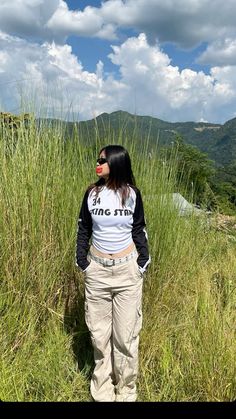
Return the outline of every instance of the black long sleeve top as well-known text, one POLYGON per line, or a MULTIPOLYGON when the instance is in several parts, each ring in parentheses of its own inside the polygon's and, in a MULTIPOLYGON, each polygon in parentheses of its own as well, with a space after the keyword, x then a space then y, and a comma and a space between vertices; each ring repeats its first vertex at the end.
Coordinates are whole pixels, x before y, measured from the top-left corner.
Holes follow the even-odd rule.
POLYGON ((84 195, 79 215, 76 248, 76 264, 84 271, 89 265, 87 258, 91 236, 93 245, 99 250, 105 253, 117 253, 127 247, 133 241, 136 247, 138 254, 137 262, 139 266, 140 271, 144 273, 151 260, 148 248, 148 240, 145 221, 143 204, 141 194, 138 188, 130 185, 130 195, 126 202, 124 207, 122 207, 119 195, 112 190, 104 186, 96 198, 93 191, 86 191, 84 195))

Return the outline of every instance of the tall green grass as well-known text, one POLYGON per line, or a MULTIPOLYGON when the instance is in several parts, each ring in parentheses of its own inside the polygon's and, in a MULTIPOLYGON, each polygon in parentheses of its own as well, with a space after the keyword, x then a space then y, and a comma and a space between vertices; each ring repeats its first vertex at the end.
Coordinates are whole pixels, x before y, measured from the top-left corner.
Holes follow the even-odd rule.
POLYGON ((23 127, 16 133, 6 129, 2 131, 0 141, 0 274, 1 278, 0 293, 1 332, 0 336, 0 399, 11 401, 90 401, 89 382, 93 364, 93 356, 88 332, 84 322, 83 297, 83 274, 78 271, 75 265, 75 244, 78 215, 83 195, 87 185, 96 180, 95 163, 99 149, 109 143, 121 143, 129 150, 133 163, 133 171, 143 196, 152 262, 145 278, 143 303, 144 323, 140 338, 140 374, 138 382, 140 401, 222 401, 235 399, 235 286, 236 268, 235 243, 227 236, 211 228, 205 218, 181 218, 172 204, 171 193, 175 191, 175 155, 170 166, 159 157, 157 145, 150 150, 148 136, 141 145, 136 143, 135 138, 108 137, 106 142, 100 140, 98 131, 96 141, 80 138, 75 128, 72 139, 63 138, 63 125, 53 126, 41 125, 39 130, 33 119, 27 129, 23 127))

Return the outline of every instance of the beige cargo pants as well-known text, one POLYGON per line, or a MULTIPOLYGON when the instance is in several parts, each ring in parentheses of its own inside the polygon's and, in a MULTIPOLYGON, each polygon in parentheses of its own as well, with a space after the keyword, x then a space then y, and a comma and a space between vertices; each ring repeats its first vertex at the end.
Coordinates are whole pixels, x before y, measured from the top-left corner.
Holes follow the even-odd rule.
POLYGON ((86 323, 90 332, 94 352, 95 368, 92 376, 90 388, 91 394, 95 401, 135 401, 137 397, 136 382, 138 371, 138 356, 139 334, 142 324, 142 312, 141 308, 142 300, 142 290, 143 280, 136 261, 136 256, 128 261, 110 267, 104 266, 96 261, 92 260, 85 274, 85 315, 86 323))

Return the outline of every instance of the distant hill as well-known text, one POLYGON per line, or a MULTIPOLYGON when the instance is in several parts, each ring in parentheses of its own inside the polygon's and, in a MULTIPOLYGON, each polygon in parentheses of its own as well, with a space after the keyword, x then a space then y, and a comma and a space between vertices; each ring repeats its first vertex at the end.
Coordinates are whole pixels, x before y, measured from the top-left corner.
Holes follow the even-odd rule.
POLYGON ((148 137, 151 145, 158 140, 159 145, 168 145, 175 139, 178 134, 182 136, 185 142, 197 147, 203 152, 207 153, 208 157, 216 162, 217 165, 226 165, 232 163, 236 158, 236 118, 228 121, 224 125, 199 122, 180 122, 172 123, 148 116, 138 116, 122 111, 117 111, 110 114, 104 113, 99 116, 95 119, 79 122, 79 132, 84 135, 91 137, 97 132, 100 138, 109 139, 111 135, 135 136, 141 141, 145 141, 148 137))
POLYGON ((66 122, 65 125, 67 135, 71 135, 72 130, 75 125, 82 138, 92 140, 97 135, 105 142, 109 142, 110 138, 121 136, 130 138, 134 137, 142 143, 149 139, 150 146, 158 141, 159 146, 171 144, 179 133, 186 143, 196 146, 203 152, 207 153, 208 157, 215 161, 216 165, 226 165, 232 163, 236 158, 236 118, 229 120, 224 125, 200 122, 180 122, 172 123, 148 116, 140 116, 121 111, 109 113, 104 113, 93 119, 76 123, 66 122))

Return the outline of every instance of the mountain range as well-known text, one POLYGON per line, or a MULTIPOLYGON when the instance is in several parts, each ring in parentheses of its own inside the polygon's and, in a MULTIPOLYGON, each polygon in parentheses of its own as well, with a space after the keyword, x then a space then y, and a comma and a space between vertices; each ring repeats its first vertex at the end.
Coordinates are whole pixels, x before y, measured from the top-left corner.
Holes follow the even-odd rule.
POLYGON ((236 161, 236 118, 229 120, 223 124, 217 124, 202 122, 169 122, 149 116, 140 116, 121 111, 116 111, 109 114, 105 112, 93 119, 74 123, 72 122, 66 122, 66 134, 70 136, 76 125, 76 129, 83 140, 91 142, 97 135, 104 143, 109 143, 109 139, 121 137, 126 138, 134 138, 143 143, 148 141, 150 149, 158 142, 158 146, 166 146, 171 144, 179 134, 183 138, 184 142, 195 146, 201 151, 207 154, 208 158, 214 161, 216 166, 225 166, 236 161))
POLYGON ((213 160, 217 166, 219 165, 223 166, 233 163, 236 159, 236 118, 229 120, 223 124, 216 124, 201 122, 177 122, 173 123, 149 116, 140 116, 121 111, 109 113, 104 113, 93 119, 79 122, 78 125, 79 132, 84 136, 93 137, 96 132, 100 139, 108 139, 112 136, 126 136, 129 138, 135 136, 138 140, 143 142, 148 139, 150 146, 158 141, 159 146, 171 144, 175 139, 177 135, 180 135, 186 143, 196 146, 199 150, 207 154, 209 159, 213 160))

